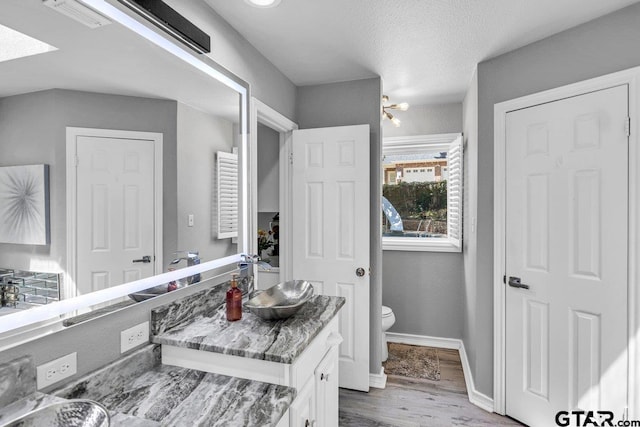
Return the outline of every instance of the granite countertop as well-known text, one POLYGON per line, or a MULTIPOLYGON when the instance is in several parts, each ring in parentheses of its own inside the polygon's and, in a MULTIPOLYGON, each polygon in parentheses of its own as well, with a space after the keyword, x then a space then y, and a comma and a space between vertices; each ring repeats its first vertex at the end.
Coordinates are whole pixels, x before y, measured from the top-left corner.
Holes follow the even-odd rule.
MULTIPOLYGON (((31 412, 48 406, 54 404, 63 402, 68 400, 60 397, 39 392, 35 392, 3 408, 0 412, 0 426, 3 426, 31 412)), ((154 427, 161 426, 160 423, 113 411, 109 411, 110 417, 110 425, 115 427, 120 426, 125 427, 154 427)))
POLYGON ((149 345, 55 392, 57 396, 65 398, 83 398, 95 400, 117 415, 113 417, 111 425, 168 426, 184 425, 203 426, 275 426, 286 412, 297 394, 293 388, 160 364, 160 346, 149 345), (147 424, 130 424, 135 419, 143 421, 147 424))
POLYGON ((267 321, 260 318, 245 309, 241 320, 234 322, 226 321, 226 312, 224 304, 210 314, 203 314, 152 337, 152 342, 162 344, 245 357, 290 364, 302 353, 307 346, 334 317, 345 303, 345 298, 320 295, 316 295, 293 316, 285 320, 267 321))

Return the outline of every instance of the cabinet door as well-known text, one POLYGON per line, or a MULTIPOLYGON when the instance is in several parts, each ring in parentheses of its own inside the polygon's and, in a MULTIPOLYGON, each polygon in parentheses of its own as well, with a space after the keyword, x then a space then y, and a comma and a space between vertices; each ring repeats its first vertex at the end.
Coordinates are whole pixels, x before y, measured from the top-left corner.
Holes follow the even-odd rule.
POLYGON ((338 369, 338 347, 333 347, 319 364, 315 370, 316 398, 316 405, 318 425, 324 427, 338 427, 338 410, 339 392, 338 369))
POLYGON ((315 380, 312 376, 307 383, 302 388, 290 408, 290 427, 309 427, 321 425, 316 423, 316 395, 315 380))

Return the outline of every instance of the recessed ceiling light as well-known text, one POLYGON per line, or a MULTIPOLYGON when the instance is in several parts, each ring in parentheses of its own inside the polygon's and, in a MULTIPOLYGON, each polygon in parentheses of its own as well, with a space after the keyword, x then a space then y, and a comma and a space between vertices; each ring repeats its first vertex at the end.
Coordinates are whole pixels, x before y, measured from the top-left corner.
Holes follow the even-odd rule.
POLYGON ((254 7, 261 8, 270 8, 278 6, 280 4, 281 0, 245 0, 247 3, 254 7))

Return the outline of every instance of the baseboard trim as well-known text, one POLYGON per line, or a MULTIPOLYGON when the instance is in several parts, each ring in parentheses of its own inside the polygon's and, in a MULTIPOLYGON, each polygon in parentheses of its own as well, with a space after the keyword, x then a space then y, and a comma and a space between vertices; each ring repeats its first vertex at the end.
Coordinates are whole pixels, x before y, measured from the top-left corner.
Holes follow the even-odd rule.
POLYGON ((459 349, 462 343, 462 341, 458 339, 435 337, 417 335, 400 333, 396 333, 386 332, 387 342, 401 343, 404 344, 424 346, 439 348, 460 350, 459 349))
POLYGON ((384 367, 381 367, 380 373, 378 374, 369 373, 369 386, 375 388, 384 389, 386 386, 387 376, 384 372, 384 367))
POLYGON ((399 333, 386 332, 387 341, 390 342, 406 344, 458 350, 462 365, 469 401, 480 408, 488 412, 494 412, 494 404, 493 399, 476 390, 469 362, 464 345, 463 341, 459 339, 436 337, 399 333))
POLYGON ((494 412, 494 404, 493 399, 476 390, 473 377, 463 341, 459 339, 460 345, 458 349, 462 364, 466 386, 468 393, 469 401, 475 405, 488 412, 494 412))

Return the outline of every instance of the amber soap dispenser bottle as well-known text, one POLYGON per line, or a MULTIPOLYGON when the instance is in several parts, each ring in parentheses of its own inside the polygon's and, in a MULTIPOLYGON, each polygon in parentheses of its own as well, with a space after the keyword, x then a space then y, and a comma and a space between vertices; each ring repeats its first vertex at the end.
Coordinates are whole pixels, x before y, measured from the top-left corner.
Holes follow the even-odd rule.
POLYGON ((233 274, 231 281, 231 285, 230 289, 226 292, 226 316, 228 321, 236 321, 241 319, 242 315, 242 294, 241 290, 237 286, 237 276, 233 274))

